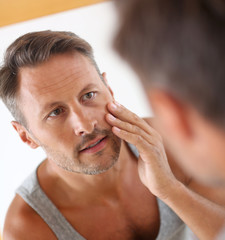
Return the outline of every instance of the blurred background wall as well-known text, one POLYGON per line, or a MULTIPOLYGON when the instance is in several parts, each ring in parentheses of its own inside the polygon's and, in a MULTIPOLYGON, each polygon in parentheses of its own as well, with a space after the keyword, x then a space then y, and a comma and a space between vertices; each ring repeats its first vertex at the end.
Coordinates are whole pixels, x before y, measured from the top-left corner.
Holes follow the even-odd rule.
MULTIPOLYGON (((148 108, 149 107, 143 94, 143 90, 136 76, 132 71, 117 55, 113 50, 111 46, 112 39, 117 27, 117 19, 115 10, 112 2, 107 1, 54 14, 27 21, 0 27, 0 62, 2 62, 4 53, 9 44, 21 35, 31 31, 48 30, 53 30, 72 31, 89 42, 94 49, 96 59, 101 71, 107 73, 108 81, 114 92, 115 97, 118 101, 137 114, 143 117, 152 115, 148 108)), ((2 233, 3 224, 6 212, 9 205, 14 196, 14 191, 21 183, 45 157, 41 149, 33 150, 24 144, 20 140, 16 132, 12 127, 10 123, 12 117, 1 101, 0 103, 0 170, 0 228, 2 233)))

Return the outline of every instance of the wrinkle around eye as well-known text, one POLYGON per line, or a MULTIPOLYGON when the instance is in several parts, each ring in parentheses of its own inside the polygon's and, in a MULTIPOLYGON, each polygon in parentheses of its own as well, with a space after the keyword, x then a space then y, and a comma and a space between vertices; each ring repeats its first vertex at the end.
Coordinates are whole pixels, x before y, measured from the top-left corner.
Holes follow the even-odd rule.
POLYGON ((91 91, 83 95, 81 99, 83 103, 91 101, 96 98, 97 94, 97 92, 95 91, 91 91), (86 95, 87 97, 88 94, 92 94, 94 95, 90 98, 84 99, 86 95))
POLYGON ((61 107, 57 107, 59 108, 56 108, 48 114, 47 118, 54 118, 58 117, 64 113, 65 113, 65 110, 61 107))

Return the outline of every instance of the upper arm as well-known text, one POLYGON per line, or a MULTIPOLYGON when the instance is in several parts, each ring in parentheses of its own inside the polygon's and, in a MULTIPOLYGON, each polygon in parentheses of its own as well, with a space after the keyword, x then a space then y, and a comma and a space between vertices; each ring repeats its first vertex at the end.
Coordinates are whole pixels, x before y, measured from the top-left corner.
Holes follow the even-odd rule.
POLYGON ((26 240, 31 240, 29 239, 38 240, 48 240, 55 240, 56 238, 54 234, 48 226, 36 212, 29 206, 28 206, 20 196, 16 195, 8 210, 4 226, 3 235, 4 240, 19 240, 17 239, 26 240))

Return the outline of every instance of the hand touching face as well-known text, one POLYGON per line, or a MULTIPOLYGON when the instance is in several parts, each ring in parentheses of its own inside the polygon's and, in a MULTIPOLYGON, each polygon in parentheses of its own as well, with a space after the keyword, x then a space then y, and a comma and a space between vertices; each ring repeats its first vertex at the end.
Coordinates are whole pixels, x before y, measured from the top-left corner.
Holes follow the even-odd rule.
POLYGON ((138 165, 139 174, 140 178, 144 185, 146 185, 152 193, 161 198, 166 198, 170 188, 172 182, 177 181, 172 173, 169 165, 167 159, 161 136, 144 120, 139 117, 135 114, 130 111, 123 106, 114 102, 107 105, 109 112, 106 116, 107 122, 112 126, 112 130, 114 134, 125 141, 130 143, 134 145, 139 151, 138 165))

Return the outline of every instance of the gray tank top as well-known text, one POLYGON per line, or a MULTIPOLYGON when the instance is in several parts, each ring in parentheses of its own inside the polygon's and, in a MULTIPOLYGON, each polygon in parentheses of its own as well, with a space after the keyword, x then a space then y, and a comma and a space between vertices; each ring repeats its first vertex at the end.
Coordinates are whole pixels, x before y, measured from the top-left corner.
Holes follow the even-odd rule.
MULTIPOLYGON (((59 240, 85 240, 85 238, 80 235, 65 218, 56 207, 43 191, 40 186, 37 177, 37 170, 35 170, 23 183, 15 192, 20 195, 28 205, 36 211, 42 218, 54 233, 59 240)), ((157 240, 184 240, 186 235, 185 230, 185 225, 175 213, 164 203, 157 198, 160 215, 160 228, 157 240)), ((133 150, 136 156, 137 152, 132 147, 132 152, 133 150)))

